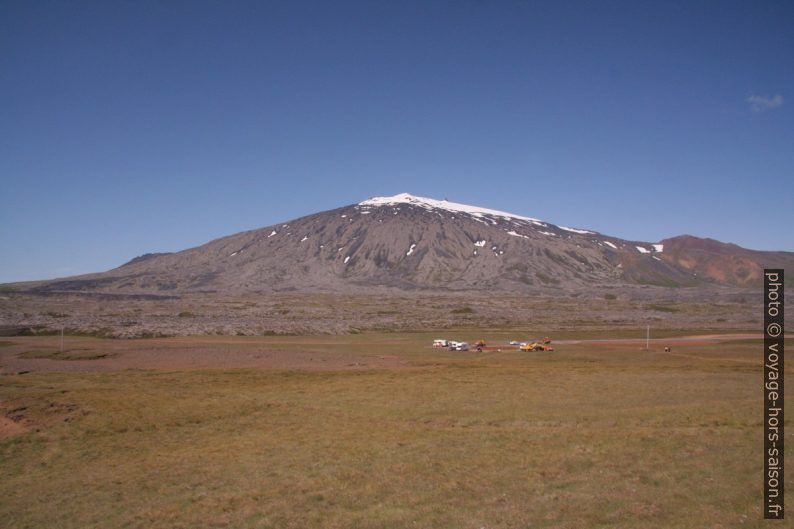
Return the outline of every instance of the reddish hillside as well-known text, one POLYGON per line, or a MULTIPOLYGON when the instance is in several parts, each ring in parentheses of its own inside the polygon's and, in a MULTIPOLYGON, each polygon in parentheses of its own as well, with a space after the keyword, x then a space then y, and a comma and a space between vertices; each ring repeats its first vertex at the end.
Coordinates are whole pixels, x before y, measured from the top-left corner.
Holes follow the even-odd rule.
POLYGON ((663 259, 674 264, 703 278, 707 278, 722 284, 741 286, 754 286, 763 283, 763 268, 782 268, 789 272, 785 275, 791 280, 794 270, 794 252, 770 252, 745 249, 733 244, 686 235, 663 240, 664 247, 663 259))

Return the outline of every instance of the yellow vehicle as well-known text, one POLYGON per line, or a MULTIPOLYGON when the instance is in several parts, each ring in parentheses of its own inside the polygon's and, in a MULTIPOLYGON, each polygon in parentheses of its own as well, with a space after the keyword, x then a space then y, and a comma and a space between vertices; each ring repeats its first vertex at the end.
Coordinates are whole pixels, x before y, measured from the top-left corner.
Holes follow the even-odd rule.
POLYGON ((539 342, 528 343, 520 346, 519 350, 525 352, 540 351, 554 351, 553 347, 545 343, 539 342))

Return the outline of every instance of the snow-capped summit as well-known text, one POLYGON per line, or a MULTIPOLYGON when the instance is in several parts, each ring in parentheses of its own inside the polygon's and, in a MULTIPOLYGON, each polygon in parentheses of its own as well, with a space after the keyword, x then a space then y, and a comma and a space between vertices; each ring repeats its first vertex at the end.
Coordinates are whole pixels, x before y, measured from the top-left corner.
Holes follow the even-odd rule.
MULTIPOLYGON (((450 212, 468 214, 479 218, 488 217, 519 221, 542 227, 547 227, 549 223, 533 218, 507 212, 459 203, 412 195, 408 193, 402 193, 392 196, 374 197, 359 203, 358 206, 362 208, 384 206, 413 205, 430 210, 442 210, 450 212)), ((564 231, 580 234, 596 234, 592 231, 562 226, 556 226, 564 231)))
POLYGON ((401 193, 393 196, 381 197, 374 197, 359 203, 358 206, 366 207, 369 206, 383 206, 407 204, 421 207, 429 210, 438 209, 458 213, 464 213, 480 217, 485 216, 489 216, 527 221, 538 225, 545 226, 545 223, 537 219, 506 212, 453 202, 424 197, 415 196, 408 193, 401 193))

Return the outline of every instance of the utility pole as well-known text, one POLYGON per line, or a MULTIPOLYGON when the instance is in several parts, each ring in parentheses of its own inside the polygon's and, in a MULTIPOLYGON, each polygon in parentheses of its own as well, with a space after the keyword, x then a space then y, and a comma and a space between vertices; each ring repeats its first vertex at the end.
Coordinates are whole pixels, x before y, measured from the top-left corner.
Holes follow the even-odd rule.
POLYGON ((650 326, 648 325, 646 329, 646 350, 650 349, 649 348, 649 342, 650 326))

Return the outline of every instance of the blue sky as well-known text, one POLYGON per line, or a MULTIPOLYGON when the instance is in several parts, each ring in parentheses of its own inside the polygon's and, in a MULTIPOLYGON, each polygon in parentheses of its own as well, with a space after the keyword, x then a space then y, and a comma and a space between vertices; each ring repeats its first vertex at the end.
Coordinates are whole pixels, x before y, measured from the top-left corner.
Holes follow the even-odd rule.
POLYGON ((145 252, 182 250, 222 236, 383 195, 406 192, 498 209, 630 239, 653 241, 685 233, 720 239, 754 249, 794 250, 794 3, 788 1, 540 2, 497 0, 315 2, 294 0, 247 2, 53 2, 3 1, 0 15, 0 281, 48 278, 109 269, 145 252))

